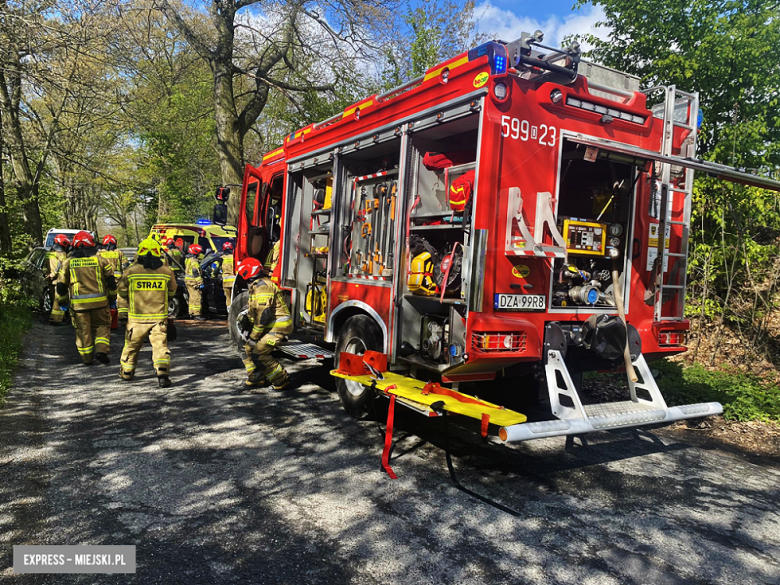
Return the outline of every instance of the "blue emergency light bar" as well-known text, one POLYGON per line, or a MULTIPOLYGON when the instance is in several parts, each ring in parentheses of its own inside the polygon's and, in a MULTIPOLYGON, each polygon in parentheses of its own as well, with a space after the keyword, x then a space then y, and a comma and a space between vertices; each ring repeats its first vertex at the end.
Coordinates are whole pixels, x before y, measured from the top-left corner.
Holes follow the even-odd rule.
POLYGON ((487 54, 491 70, 491 74, 504 74, 507 70, 508 58, 506 46, 502 44, 490 41, 468 51, 468 60, 472 61, 487 54))
POLYGON ((211 225, 211 221, 207 219, 198 219, 196 223, 198 224, 196 225, 211 225))

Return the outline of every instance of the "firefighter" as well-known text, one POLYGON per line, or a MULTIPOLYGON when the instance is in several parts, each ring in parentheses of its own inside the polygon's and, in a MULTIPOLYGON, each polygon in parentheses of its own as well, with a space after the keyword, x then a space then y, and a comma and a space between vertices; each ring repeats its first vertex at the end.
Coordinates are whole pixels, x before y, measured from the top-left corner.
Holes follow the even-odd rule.
POLYGON ((116 300, 116 282, 113 270, 108 260, 97 255, 94 238, 89 232, 81 231, 74 236, 72 244, 74 251, 62 264, 57 286, 58 300, 61 307, 67 308, 69 301, 72 306, 71 318, 76 331, 76 345, 84 364, 89 365, 96 359, 102 363, 108 363, 110 345, 109 334, 111 321, 109 305, 116 300))
POLYGON ((170 374, 170 354, 167 344, 168 320, 168 303, 175 293, 177 286, 173 272, 169 267, 163 265, 161 258, 164 250, 156 240, 149 238, 139 244, 136 263, 128 268, 118 285, 118 295, 126 300, 129 309, 124 348, 120 361, 120 378, 127 381, 133 380, 139 351, 148 337, 152 347, 152 358, 160 388, 171 387, 170 374))
POLYGON ((290 383, 286 369, 272 357, 272 351, 284 343, 288 334, 292 332, 293 324, 290 313, 279 289, 265 274, 261 263, 253 258, 247 258, 238 265, 237 275, 250 283, 247 316, 253 327, 244 347, 244 362, 247 372, 246 387, 263 387, 271 383, 276 391, 287 388, 290 383), (262 365, 262 371, 257 370, 262 365))
POLYGON ((206 320, 201 314, 201 303, 202 291, 204 287, 201 271, 200 264, 202 249, 201 245, 193 244, 189 246, 185 259, 185 282, 189 296, 189 314, 191 319, 200 320, 206 320))
MULTIPOLYGON (((122 275, 123 269, 126 259, 122 251, 117 248, 117 240, 113 235, 109 234, 102 239, 102 247, 98 250, 97 255, 102 257, 109 261, 112 267, 116 281, 118 282, 122 275)), ((127 319, 127 305, 121 299, 117 299, 117 301, 111 304, 109 309, 117 309, 118 318, 124 323, 127 319)))
POLYGON ((171 260, 170 265, 173 270, 180 270, 183 263, 182 260, 182 253, 180 249, 176 246, 174 240, 171 238, 167 238, 165 241, 165 245, 167 249, 166 254, 171 260))
POLYGON ((117 240, 113 235, 109 234, 102 239, 102 247, 97 253, 97 255, 108 260, 112 267, 116 281, 121 278, 124 264, 126 260, 122 251, 117 248, 117 240))
POLYGON ((65 312, 58 302, 56 290, 56 286, 62 266, 67 257, 71 242, 65 234, 58 234, 54 240, 54 244, 51 251, 47 252, 46 257, 46 272, 45 276, 49 283, 50 297, 52 305, 51 311, 49 317, 49 322, 53 325, 58 325, 62 323, 65 312))
POLYGON ((229 240, 222 245, 223 253, 221 263, 222 283, 226 301, 226 306, 229 311, 232 300, 232 288, 236 277, 235 272, 233 249, 233 245, 229 240))
POLYGON ((274 242, 266 258, 264 265, 265 270, 271 275, 277 266, 280 252, 280 234, 278 226, 274 226, 272 233, 272 238, 274 242))

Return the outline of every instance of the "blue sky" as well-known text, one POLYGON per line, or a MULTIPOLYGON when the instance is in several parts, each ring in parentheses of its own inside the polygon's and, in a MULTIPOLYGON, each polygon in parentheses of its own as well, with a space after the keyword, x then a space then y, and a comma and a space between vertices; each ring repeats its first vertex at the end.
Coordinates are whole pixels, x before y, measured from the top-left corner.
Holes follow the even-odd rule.
POLYGON ((602 27, 598 29, 594 28, 594 24, 603 18, 603 11, 599 8, 589 5, 575 11, 571 10, 575 0, 546 0, 540 1, 518 0, 477 0, 475 15, 478 19, 477 29, 482 32, 494 33, 503 40, 510 41, 518 38, 523 31, 532 32, 538 28, 545 32, 545 43, 556 47, 565 35, 590 32, 601 37, 606 37, 606 30, 602 27))

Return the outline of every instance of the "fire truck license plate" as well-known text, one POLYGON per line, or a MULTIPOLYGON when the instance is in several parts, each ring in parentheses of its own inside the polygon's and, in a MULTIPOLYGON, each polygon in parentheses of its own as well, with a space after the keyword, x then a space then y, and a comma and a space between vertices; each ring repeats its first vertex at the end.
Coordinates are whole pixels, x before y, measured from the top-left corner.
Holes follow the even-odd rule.
POLYGON ((494 308, 497 310, 510 311, 523 311, 544 310, 546 307, 546 297, 543 295, 519 294, 495 294, 494 308))

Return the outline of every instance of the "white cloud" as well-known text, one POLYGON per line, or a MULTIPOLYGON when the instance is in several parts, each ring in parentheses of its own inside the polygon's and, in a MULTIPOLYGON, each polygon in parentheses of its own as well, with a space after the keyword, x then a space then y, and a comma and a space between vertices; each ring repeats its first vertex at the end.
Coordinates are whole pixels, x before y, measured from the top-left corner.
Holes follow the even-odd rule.
MULTIPOLYGON (((600 6, 588 6, 562 17, 553 14, 543 21, 519 15, 511 11, 494 6, 488 0, 477 5, 474 12, 477 23, 477 31, 505 41, 510 41, 520 38, 522 31, 531 33, 538 29, 545 33, 544 44, 551 46, 560 46, 563 38, 568 35, 589 33, 603 39, 607 38, 610 29, 603 27, 595 27, 596 23, 604 20, 604 12, 600 6)), ((589 49, 587 45, 583 43, 583 49, 589 49)))

